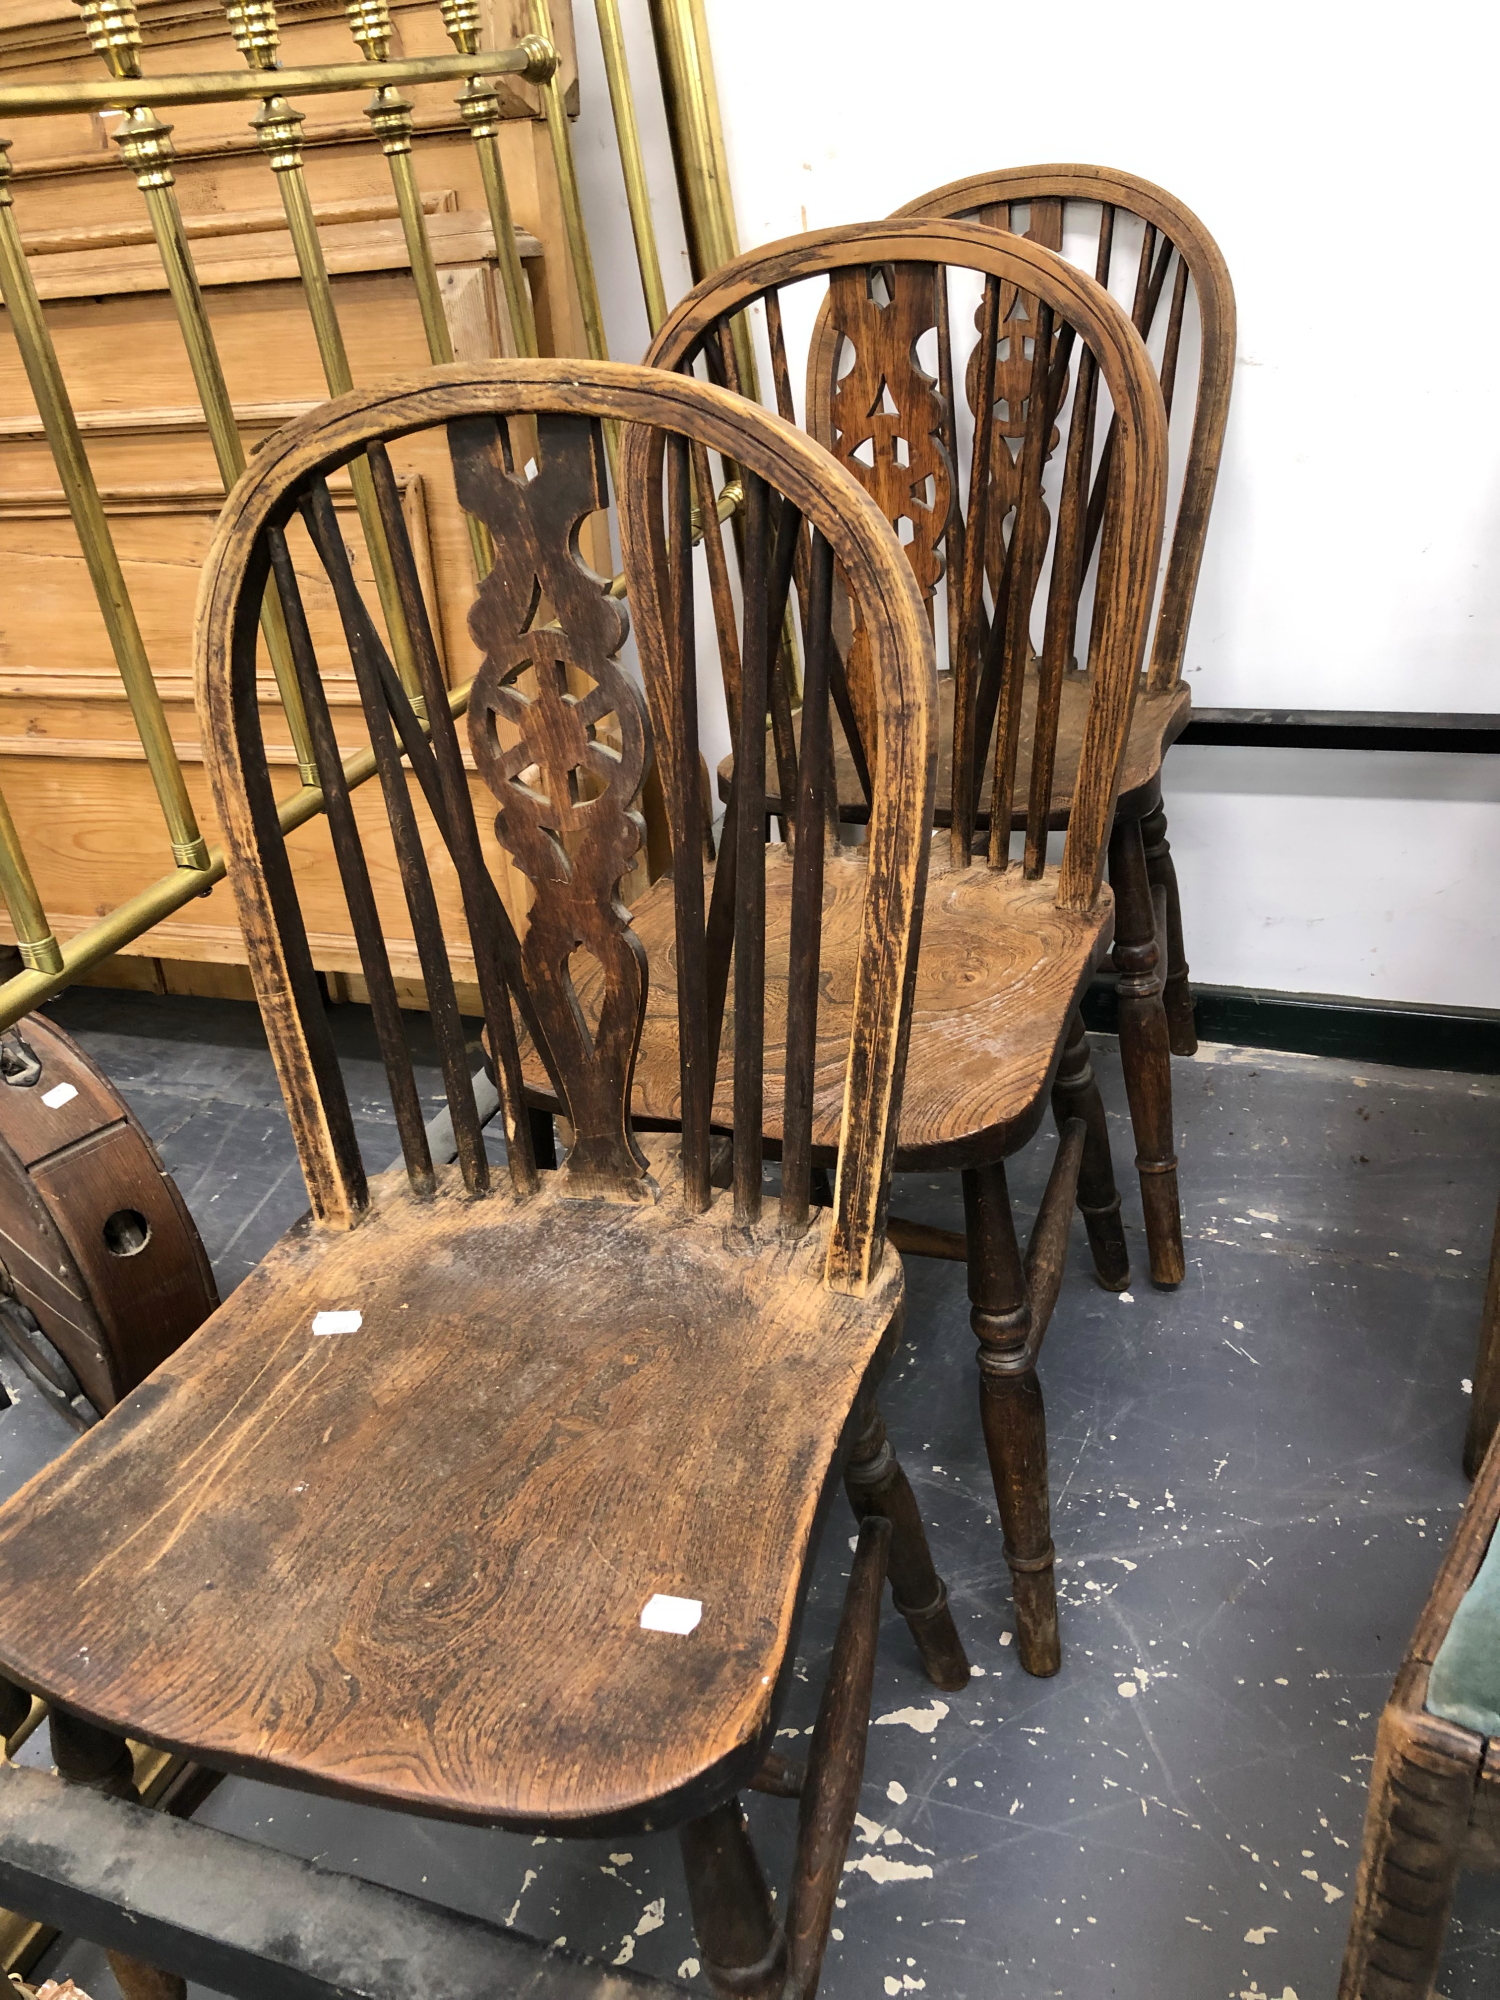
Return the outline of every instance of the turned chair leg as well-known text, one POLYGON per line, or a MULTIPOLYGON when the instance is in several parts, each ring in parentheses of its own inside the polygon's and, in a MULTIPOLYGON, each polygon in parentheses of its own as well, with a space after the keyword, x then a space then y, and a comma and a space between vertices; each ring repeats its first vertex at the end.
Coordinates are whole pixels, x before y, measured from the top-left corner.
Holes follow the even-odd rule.
POLYGON ((1483 1305, 1468 1425, 1463 1457, 1464 1471, 1471 1479, 1475 1477, 1500 1421, 1500 1213, 1498 1211, 1483 1305))
POLYGON ((708 1979, 715 1992, 730 2000, 781 2000, 787 1974, 788 1948, 737 1797, 679 1829, 693 1922, 708 1979))
POLYGON ((1388 1707, 1380 1724, 1348 1942, 1338 1992, 1339 2000, 1430 2000, 1439 1965, 1468 1826, 1477 1772, 1414 1737, 1406 1715, 1388 1707))
POLYGON ((845 1486, 851 1506, 859 1521, 876 1516, 889 1522, 892 1533, 888 1572, 895 1608, 907 1622, 929 1678, 940 1688, 952 1692, 968 1685, 969 1664, 948 1605, 947 1587, 935 1570, 921 1516, 911 1486, 889 1442, 880 1412, 871 1398, 863 1415, 860 1430, 845 1469, 845 1486))
MULTIPOLYGON (((137 1799, 133 1762, 123 1739, 53 1706, 49 1719, 53 1756, 60 1778, 112 1796, 133 1801, 137 1799)), ((124 2000, 186 2000, 186 1980, 110 1949, 108 1961, 124 2000)))
POLYGON ((1114 959, 1119 973, 1118 992, 1121 1055, 1137 1150, 1136 1156, 1153 1284, 1168 1289, 1181 1283, 1185 1273, 1173 1134, 1170 1050, 1160 977, 1154 906, 1139 820, 1118 814, 1110 838, 1109 873, 1116 904, 1114 959))
POLYGON ((1031 1311, 1029 1290, 1016 1238, 1003 1165, 998 1163, 962 1173, 968 1248, 968 1282, 971 1325, 978 1339, 982 1422, 1012 1582, 1020 1663, 1032 1675, 1047 1676, 1058 1672, 1060 1656, 1050 1512, 1044 1404, 1034 1362, 1028 1358, 1031 1311))
POLYGON ((1172 1054, 1185 1057, 1193 1055, 1198 1047, 1191 989, 1184 945, 1178 884, 1167 835, 1167 817, 1157 784, 1148 810, 1141 820, 1147 874, 1161 921, 1158 928, 1166 959, 1163 996, 1172 1054))
POLYGON ((1064 1048, 1052 1091, 1052 1109, 1060 1132, 1071 1119, 1081 1119, 1087 1129, 1079 1178, 1077 1206, 1083 1217, 1098 1281, 1113 1292, 1126 1289, 1130 1280, 1129 1259, 1103 1104, 1091 1063, 1089 1043, 1080 1013, 1075 1010, 1070 1019, 1064 1048))

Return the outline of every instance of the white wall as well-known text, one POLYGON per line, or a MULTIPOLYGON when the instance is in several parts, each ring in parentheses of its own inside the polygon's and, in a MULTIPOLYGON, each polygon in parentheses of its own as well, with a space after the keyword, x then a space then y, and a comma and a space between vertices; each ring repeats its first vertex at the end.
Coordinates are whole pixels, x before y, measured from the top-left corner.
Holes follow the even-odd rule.
MULTIPOLYGON (((1493 198, 1500 18, 1487 0, 1441 0, 1422 9, 1273 0, 1250 12, 1184 0, 1081 1, 1054 17, 977 0, 931 3, 707 0, 742 245, 747 247, 810 227, 882 215, 923 190, 988 167, 1070 159, 1122 166, 1160 182, 1189 203, 1220 241, 1236 285, 1241 338, 1228 440, 1186 662, 1198 705, 1500 711, 1500 378, 1486 338, 1500 305, 1493 198)), ((1500 1005, 1492 854, 1500 828, 1494 760, 1204 749, 1174 752, 1167 781, 1195 975, 1210 981, 1461 1005, 1500 1005)), ((584 94, 579 150, 614 352, 634 359, 646 339, 590 9, 577 0, 584 94)), ((676 212, 643 0, 627 0, 627 24, 659 217, 676 212)), ((669 296, 687 285, 680 233, 663 231, 669 296)))

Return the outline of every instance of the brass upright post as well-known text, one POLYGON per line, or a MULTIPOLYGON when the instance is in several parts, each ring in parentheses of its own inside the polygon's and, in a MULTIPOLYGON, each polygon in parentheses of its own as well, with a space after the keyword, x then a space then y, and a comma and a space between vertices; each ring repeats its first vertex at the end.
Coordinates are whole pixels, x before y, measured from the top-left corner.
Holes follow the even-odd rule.
MULTIPOLYGON (((412 158, 413 106, 392 87, 383 85, 378 87, 365 113, 387 159, 430 358, 436 364, 447 364, 455 358, 412 158)), ((387 0, 346 0, 346 16, 351 32, 367 62, 378 66, 389 57, 393 31, 387 0)), ((486 576, 494 560, 488 530, 475 517, 467 516, 468 533, 479 576, 486 576)))
MULTIPOLYGON (((519 254, 499 143, 500 105, 494 82, 472 76, 457 102, 474 141, 493 233, 514 345, 520 356, 536 357, 539 351, 532 300, 519 254)), ((442 17, 450 39, 459 54, 478 53, 480 26, 479 0, 441 0, 442 17)))
MULTIPOLYGON (((732 260, 739 253, 718 100, 702 0, 648 0, 693 278, 695 282, 732 260)), ((742 314, 733 321, 732 334, 744 394, 758 399, 758 376, 747 324, 742 314)))
POLYGON ((596 0, 596 12, 622 171, 649 326, 653 338, 667 316, 667 308, 649 189, 646 177, 618 0, 596 0))
POLYGON ((165 818, 174 858, 179 866, 198 869, 206 864, 207 848, 199 830, 105 514, 20 237, 13 206, 8 140, 0 140, 0 289, 80 543, 111 646, 165 818))
MULTIPOLYGON (((245 457, 174 190, 170 128, 145 107, 137 106, 113 135, 143 195, 219 469, 227 492, 244 468, 245 457)), ((272 586, 262 602, 262 624, 268 652, 291 732, 303 785, 316 783, 316 769, 279 599, 272 586)), ((90 41, 117 79, 139 77, 140 34, 133 0, 78 0, 90 41)))
POLYGON ((554 50, 554 69, 540 86, 557 177, 565 230, 589 353, 593 359, 608 359, 608 349, 592 257, 586 229, 564 102, 558 80, 548 0, 529 0, 535 32, 554 50))
MULTIPOLYGON (((304 115, 272 90, 251 124, 276 178, 297 261, 327 387, 336 397, 354 385, 303 168, 300 135, 304 115)), ((367 459, 360 457, 350 463, 350 477, 399 678, 421 712, 420 681, 367 459)), ((249 66, 273 81, 278 66, 279 28, 273 0, 223 0, 234 40, 249 66)))
POLYGON ((0 792, 0 887, 15 931, 22 962, 33 972, 48 974, 62 971, 63 954, 45 913, 5 798, 0 792))

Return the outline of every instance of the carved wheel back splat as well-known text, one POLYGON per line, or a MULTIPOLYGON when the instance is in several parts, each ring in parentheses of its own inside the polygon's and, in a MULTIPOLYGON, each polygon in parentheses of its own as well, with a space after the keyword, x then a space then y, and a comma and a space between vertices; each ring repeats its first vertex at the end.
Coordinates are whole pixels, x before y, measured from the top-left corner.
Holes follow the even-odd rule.
MULTIPOLYGON (((946 564, 938 548, 946 532, 954 495, 953 470, 942 434, 948 411, 936 380, 921 367, 916 352, 919 340, 937 325, 935 273, 931 265, 897 263, 839 270, 829 275, 831 321, 853 363, 832 385, 833 452, 864 486, 899 533, 903 519, 912 530, 903 550, 929 609, 946 564)), ((866 742, 872 742, 875 723, 865 640, 857 615, 845 671, 866 742)))
POLYGON ((627 615, 577 553, 579 526, 608 500, 600 427, 589 417, 539 417, 534 468, 514 466, 509 435, 491 418, 464 419, 448 426, 460 501, 492 531, 497 559, 470 612, 470 630, 484 657, 469 706, 469 732, 476 766, 500 804, 496 836, 536 892, 521 950, 527 984, 558 1069, 575 1138, 562 1170, 575 1192, 649 1200, 655 1191, 630 1127, 628 1105, 646 997, 647 962, 618 888, 644 838, 644 822, 634 808, 644 770, 647 736, 641 697, 615 661, 628 629, 627 615), (585 1018, 571 966, 580 952, 594 958, 603 974, 597 1021, 585 1018))

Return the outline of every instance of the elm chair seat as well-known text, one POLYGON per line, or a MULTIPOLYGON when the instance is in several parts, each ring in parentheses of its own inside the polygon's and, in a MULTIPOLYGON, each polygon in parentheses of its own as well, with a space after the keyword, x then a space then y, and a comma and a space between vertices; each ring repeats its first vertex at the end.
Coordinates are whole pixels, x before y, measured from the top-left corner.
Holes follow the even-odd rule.
MULTIPOLYGON (((978 867, 958 871, 936 843, 930 857, 924 909, 925 946, 918 961, 896 1160, 898 1170, 959 1169, 1030 1139, 1043 1117, 1070 1013, 1110 946, 1114 903, 1106 888, 1088 912, 1067 911, 1058 901, 1056 868, 1033 880, 978 867)), ((865 876, 862 849, 846 847, 830 853, 825 867, 817 1053, 814 1072, 813 1145, 830 1163, 837 1146, 865 876)), ((784 846, 766 852, 766 1061, 762 1131, 774 1150, 782 1137, 788 944, 792 931, 793 861, 784 846)), ((671 986, 657 981, 648 992, 632 1102, 638 1121, 674 1126, 681 1118, 678 1018, 671 986)), ((665 959, 673 947, 673 883, 662 877, 632 908, 634 928, 653 963, 665 959)), ((714 1124, 723 1131, 733 1130, 733 996, 730 992, 714 1099, 714 1124)), ((524 1056, 528 1094, 539 1107, 558 1108, 546 1075, 529 1044, 524 1056)), ((596 970, 577 979, 581 1002, 591 1012, 602 975, 596 970)))
MULTIPOLYGON (((1191 716, 1191 694, 1186 684, 1159 690, 1143 683, 1136 698, 1121 764, 1119 799, 1128 808, 1142 801, 1158 781, 1165 751, 1184 730, 1191 716)), ((1057 828, 1065 828, 1073 801, 1092 682, 1090 674, 1080 671, 1063 675, 1050 809, 1057 828)), ((946 672, 937 679, 940 732, 935 819, 940 826, 950 823, 955 680, 946 672)), ((1026 676, 1017 759, 1016 799, 1011 822, 1018 828, 1025 826, 1035 725, 1038 678, 1034 668, 1026 676)), ((834 737, 835 769, 841 818, 856 822, 867 816, 868 804, 861 779, 841 730, 834 737)), ((772 733, 767 731, 768 809, 775 813, 780 807, 772 733)), ((994 770, 987 764, 980 789, 979 823, 987 827, 994 770)), ((717 768, 721 798, 728 799, 734 760, 726 757, 717 768)), ((793 715, 794 736, 800 743, 800 715, 793 715)))
POLYGON ((299 1225, 273 1249, 201 1333, 31 1485, 0 1522, 7 1605, 6 1671, 89 1720, 227 1769, 392 1807, 487 1823, 610 1828, 670 1822, 694 1801, 749 1781, 773 1720, 817 1520, 859 1388, 894 1328, 901 1262, 893 1249, 863 1298, 826 1289, 827 1214, 796 1240, 730 1229, 727 1193, 696 1218, 671 1199, 677 1143, 656 1142, 650 1165, 665 1198, 653 1204, 582 1203, 550 1188, 520 1205, 504 1192, 476 1205, 450 1168, 433 1198, 415 1198, 400 1170, 382 1177, 362 1225, 338 1235, 299 1225), (701 1602, 701 1621, 686 1635, 641 1628, 641 1612, 655 1594, 701 1602), (578 1284, 579 1248, 615 1270, 613 1291, 578 1284), (354 1309, 357 1330, 320 1335, 314 1315, 354 1309))

